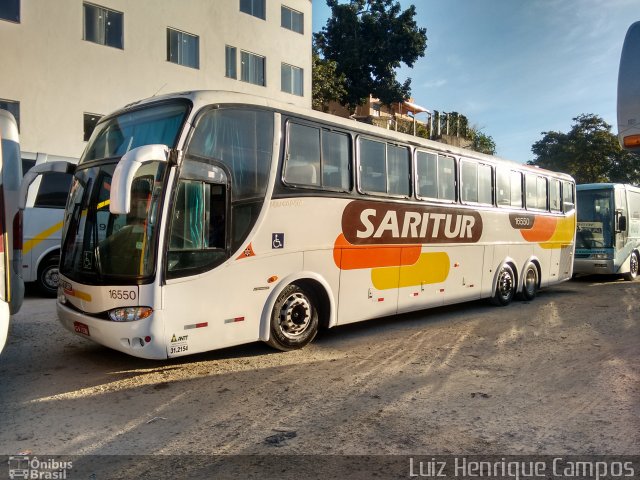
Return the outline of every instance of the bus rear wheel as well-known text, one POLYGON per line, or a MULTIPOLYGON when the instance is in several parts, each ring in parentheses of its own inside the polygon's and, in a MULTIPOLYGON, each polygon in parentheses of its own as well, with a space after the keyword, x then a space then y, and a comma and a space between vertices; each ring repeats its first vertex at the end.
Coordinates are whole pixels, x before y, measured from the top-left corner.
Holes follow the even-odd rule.
POLYGON ((50 255, 42 261, 38 269, 38 273, 37 284, 39 289, 42 294, 48 297, 55 297, 57 293, 59 278, 59 268, 60 256, 56 254, 57 255, 50 255))
POLYGON ((523 284, 521 294, 522 299, 528 301, 532 300, 536 297, 539 283, 538 276, 538 271, 536 266, 530 263, 525 269, 523 276, 523 284))
POLYGON ((492 304, 500 306, 506 306, 510 304, 514 297, 516 292, 516 281, 514 272, 510 265, 506 264, 501 267, 501 268, 498 274, 496 284, 495 293, 492 299, 492 304))
POLYGON ((314 339, 318 330, 318 312, 316 307, 314 295, 295 284, 291 284, 282 291, 275 302, 271 317, 269 345, 279 350, 288 351, 302 348, 314 339))
POLYGON ((624 275, 624 279, 628 281, 633 281, 637 278, 639 270, 639 261, 637 252, 632 252, 630 259, 630 271, 624 275))

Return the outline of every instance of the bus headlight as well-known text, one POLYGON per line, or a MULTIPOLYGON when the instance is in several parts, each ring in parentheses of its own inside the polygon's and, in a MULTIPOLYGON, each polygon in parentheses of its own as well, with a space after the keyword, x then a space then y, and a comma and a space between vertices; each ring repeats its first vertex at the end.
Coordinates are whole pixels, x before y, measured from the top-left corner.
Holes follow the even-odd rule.
POLYGON ((63 289, 62 286, 59 286, 58 288, 57 295, 57 299, 59 303, 63 305, 67 303, 67 299, 63 289))
POLYGON ((109 317, 112 321, 121 322, 127 322, 139 320, 149 317, 152 313, 153 309, 149 307, 119 307, 108 312, 109 317))
POLYGON ((590 257, 593 259, 598 260, 606 260, 610 259, 609 256, 609 254, 605 253, 600 253, 596 254, 594 254, 590 257))

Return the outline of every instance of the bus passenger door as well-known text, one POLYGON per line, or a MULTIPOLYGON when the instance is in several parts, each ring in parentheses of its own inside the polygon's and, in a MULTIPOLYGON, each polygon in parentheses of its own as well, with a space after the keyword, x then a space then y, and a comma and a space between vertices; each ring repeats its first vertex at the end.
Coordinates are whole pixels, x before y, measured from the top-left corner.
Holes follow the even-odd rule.
POLYGON ((397 246, 344 246, 340 251, 340 265, 341 270, 338 315, 338 324, 344 324, 397 313, 398 303, 398 293, 402 248, 397 246))

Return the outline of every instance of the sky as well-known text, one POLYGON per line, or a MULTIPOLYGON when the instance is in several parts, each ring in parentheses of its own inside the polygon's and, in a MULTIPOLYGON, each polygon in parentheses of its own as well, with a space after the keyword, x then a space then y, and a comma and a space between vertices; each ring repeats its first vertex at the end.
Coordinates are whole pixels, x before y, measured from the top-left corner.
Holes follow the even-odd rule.
MULTIPOLYGON (((625 34, 629 26, 640 18, 640 0, 400 0, 403 9, 415 4, 417 26, 427 29, 427 48, 424 56, 415 63, 412 69, 404 66, 398 71, 398 79, 411 78, 412 97, 416 103, 430 110, 461 113, 469 118, 469 123, 494 139, 497 155, 522 163, 535 159, 530 147, 548 131, 568 132, 573 124, 573 119, 581 114, 596 114, 612 126, 612 132, 617 134, 616 115, 617 78, 619 59, 625 34)), ((331 13, 324 0, 313 0, 313 32, 321 31, 331 13)))

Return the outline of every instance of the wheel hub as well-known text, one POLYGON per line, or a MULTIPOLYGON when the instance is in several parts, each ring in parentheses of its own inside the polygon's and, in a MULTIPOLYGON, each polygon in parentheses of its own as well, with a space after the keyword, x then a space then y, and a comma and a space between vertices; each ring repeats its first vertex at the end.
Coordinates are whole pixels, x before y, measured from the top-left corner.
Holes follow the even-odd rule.
POLYGON ((303 295, 299 293, 295 293, 286 299, 282 306, 280 313, 280 325, 282 333, 289 338, 295 338, 301 335, 307 328, 311 320, 311 307, 307 298, 303 295))

